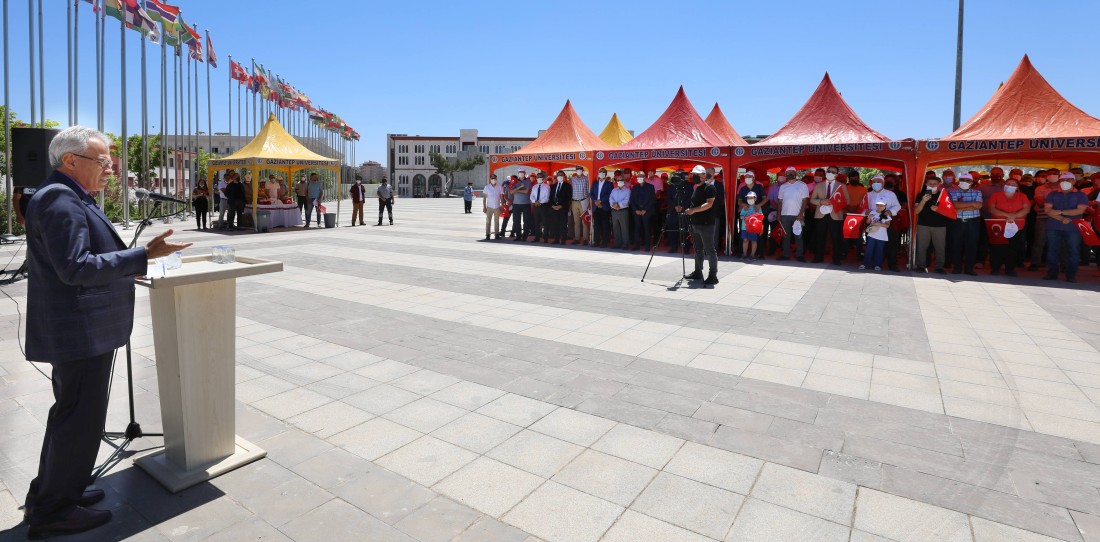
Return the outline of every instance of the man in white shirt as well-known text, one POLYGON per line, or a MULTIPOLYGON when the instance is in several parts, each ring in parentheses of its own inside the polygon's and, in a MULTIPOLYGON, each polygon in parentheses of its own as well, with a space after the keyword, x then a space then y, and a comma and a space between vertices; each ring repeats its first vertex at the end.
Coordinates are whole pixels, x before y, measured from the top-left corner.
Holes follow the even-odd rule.
POLYGON ((224 190, 228 183, 226 182, 224 174, 222 179, 218 181, 216 188, 219 198, 219 227, 222 229, 226 229, 225 214, 228 208, 228 201, 224 192, 224 190))
POLYGON ((797 171, 792 167, 788 167, 785 172, 785 184, 780 187, 778 197, 780 204, 780 221, 785 233, 782 242, 782 255, 778 260, 785 261, 791 258, 790 244, 793 236, 796 242, 796 256, 798 261, 806 261, 803 256, 804 248, 804 242, 801 233, 801 225, 805 217, 805 211, 809 195, 809 191, 805 183, 798 180, 797 171), (795 235, 795 222, 799 222, 799 233, 795 235))
POLYGON ((549 206, 546 204, 549 202, 550 190, 546 182, 546 174, 543 172, 538 172, 536 182, 532 185, 529 196, 532 213, 532 227, 530 230, 533 236, 532 242, 547 241, 549 233, 549 206))
POLYGON ((487 185, 486 184, 482 192, 483 200, 483 211, 486 216, 485 227, 485 240, 490 240, 490 223, 492 223, 492 231, 496 239, 501 239, 502 235, 500 231, 500 209, 503 198, 503 190, 498 183, 498 179, 496 174, 492 174, 487 185))

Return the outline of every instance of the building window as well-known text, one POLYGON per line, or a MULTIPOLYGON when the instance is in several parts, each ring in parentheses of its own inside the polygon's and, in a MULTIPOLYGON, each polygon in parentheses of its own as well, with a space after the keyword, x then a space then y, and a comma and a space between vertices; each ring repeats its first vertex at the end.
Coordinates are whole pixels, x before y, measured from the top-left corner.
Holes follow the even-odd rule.
POLYGON ((424 145, 420 144, 422 145, 415 145, 414 148, 414 152, 417 153, 424 153, 424 145))
POLYGON ((227 147, 224 152, 228 155, 233 153, 233 149, 231 147, 227 147))
POLYGON ((406 144, 401 144, 403 145, 398 145, 398 152, 401 153, 408 153, 408 145, 406 144))
POLYGON ((430 148, 430 152, 437 153, 441 152, 440 151, 440 145, 431 145, 430 148))
POLYGON ((170 156, 168 159, 168 167, 170 168, 174 168, 175 166, 175 158, 170 156))
POLYGON ((478 148, 479 152, 483 153, 484 154, 488 154, 489 152, 489 146, 487 145, 479 145, 478 148))
POLYGON ((425 157, 421 156, 416 156, 415 159, 415 165, 425 165, 425 157))
POLYGON ((188 170, 189 172, 190 168, 190 161, 191 160, 187 159, 184 162, 184 169, 188 170))
POLYGON ((402 156, 398 157, 398 165, 408 165, 408 157, 406 156, 402 156))
POLYGON ((515 152, 519 150, 521 148, 517 145, 513 145, 511 148, 512 152, 515 152))
POLYGON ((213 147, 211 152, 214 154, 218 154, 219 152, 219 148, 215 147, 213 147))
POLYGON ((446 152, 449 154, 456 154, 457 152, 457 145, 451 144, 446 146, 446 152))

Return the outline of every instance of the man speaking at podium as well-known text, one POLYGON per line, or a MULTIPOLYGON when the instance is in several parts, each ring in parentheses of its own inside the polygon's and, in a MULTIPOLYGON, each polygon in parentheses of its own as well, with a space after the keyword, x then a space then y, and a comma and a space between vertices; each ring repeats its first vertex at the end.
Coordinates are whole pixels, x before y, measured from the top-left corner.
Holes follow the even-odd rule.
POLYGON ((88 127, 74 126, 57 133, 49 146, 49 160, 55 172, 40 185, 30 202, 26 217, 29 273, 26 348, 27 360, 52 364, 52 385, 55 402, 49 411, 37 477, 32 481, 24 504, 30 539, 87 531, 111 520, 111 512, 85 508, 104 498, 101 490, 84 491, 97 455, 108 406, 108 384, 114 350, 126 344, 133 328, 135 277, 146 273, 148 259, 165 256, 191 245, 166 242, 170 229, 142 247, 129 248, 90 194, 103 190, 113 168, 107 137, 88 127))

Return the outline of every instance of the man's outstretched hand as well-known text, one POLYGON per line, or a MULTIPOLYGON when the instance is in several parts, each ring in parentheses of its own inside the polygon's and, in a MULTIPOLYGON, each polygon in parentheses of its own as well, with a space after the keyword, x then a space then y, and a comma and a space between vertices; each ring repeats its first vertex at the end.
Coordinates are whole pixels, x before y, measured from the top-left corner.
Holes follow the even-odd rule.
POLYGON ((153 259, 166 256, 192 246, 193 243, 171 243, 166 240, 170 235, 174 233, 174 230, 170 229, 150 240, 145 246, 148 258, 153 259))

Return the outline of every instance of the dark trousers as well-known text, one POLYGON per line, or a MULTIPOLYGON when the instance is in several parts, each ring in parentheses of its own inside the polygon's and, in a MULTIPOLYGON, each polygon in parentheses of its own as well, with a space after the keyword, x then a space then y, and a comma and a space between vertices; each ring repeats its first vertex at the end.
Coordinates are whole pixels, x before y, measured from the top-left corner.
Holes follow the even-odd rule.
MULTIPOLYGON (((393 199, 389 198, 390 199, 379 199, 378 218, 378 224, 382 223, 384 211, 388 214, 389 221, 392 225, 393 219, 393 215, 392 211, 393 199)), ((320 221, 320 218, 317 219, 320 221)))
POLYGON ((883 261, 888 241, 868 237, 867 242, 864 260, 864 266, 868 268, 876 267, 880 267, 883 261))
POLYGON ((727 232, 726 209, 724 205, 717 206, 714 215, 716 217, 715 232, 715 247, 716 253, 723 253, 725 248, 725 243, 727 232))
POLYGON ((995 273, 999 271, 1003 264, 1005 272, 1013 272, 1018 263, 1020 254, 1023 248, 1025 236, 1025 232, 1021 230, 1015 235, 1007 240, 1007 244, 1000 245, 996 244, 989 244, 991 271, 995 273))
POLYGON ((652 240, 651 229, 653 215, 651 211, 643 215, 633 214, 632 219, 634 226, 632 238, 632 244, 636 247, 640 245, 647 249, 652 247, 652 240))
POLYGON ((65 518, 75 507, 85 488, 95 463, 106 418, 108 402, 108 386, 111 364, 114 352, 110 351, 93 357, 61 363, 53 363, 52 385, 55 402, 49 411, 40 457, 38 475, 30 484, 26 504, 33 508, 33 514, 29 519, 32 524, 48 523, 65 518))
POLYGON ((526 239, 531 233, 529 230, 531 226, 531 204, 513 204, 511 215, 514 218, 512 222, 513 226, 512 233, 520 239, 526 239), (524 226, 528 227, 525 231, 524 226))
POLYGON ((228 210, 226 219, 227 227, 232 228, 240 225, 240 221, 243 215, 245 204, 243 200, 228 200, 228 210))
POLYGON ((464 201, 464 212, 468 214, 472 212, 471 210, 472 208, 472 200, 466 200, 468 201, 464 201))
POLYGON ((898 271, 898 255, 900 251, 901 242, 900 238, 901 232, 893 228, 887 228, 888 238, 885 250, 885 261, 889 269, 893 271, 898 271))
POLYGON ((547 206, 548 213, 547 216, 547 235, 554 238, 557 241, 563 241, 566 237, 566 233, 568 221, 569 207, 565 206, 558 210, 554 210, 552 207, 547 206))
POLYGON ((594 239, 596 244, 602 247, 606 247, 610 242, 612 230, 611 225, 611 212, 608 207, 600 208, 592 206, 592 214, 594 230, 594 239))
POLYGON ((1081 234, 1075 229, 1071 230, 1059 230, 1051 229, 1048 224, 1046 231, 1046 255, 1048 268, 1047 275, 1057 277, 1059 273, 1059 269, 1063 255, 1065 266, 1064 271, 1066 279, 1076 278, 1080 257, 1081 234))
POLYGON ((710 274, 717 274, 717 257, 714 240, 715 236, 715 224, 703 225, 692 224, 692 235, 694 240, 695 254, 695 270, 701 272, 703 267, 703 262, 705 258, 709 263, 709 270, 710 274))
POLYGON ((952 260, 955 272, 972 271, 976 260, 978 239, 982 224, 979 218, 964 221, 958 220, 954 221, 953 236, 951 246, 952 260))
POLYGON ((205 229, 207 227, 208 213, 207 209, 203 208, 204 209, 195 208, 195 215, 197 227, 201 229, 205 229))
POLYGON ((304 211, 308 202, 308 198, 305 196, 297 196, 297 205, 300 213, 304 211))
POLYGON ((832 259, 833 263, 838 265, 842 263, 843 251, 842 221, 835 219, 830 215, 826 215, 816 220, 813 231, 814 247, 814 261, 819 262, 824 260, 827 240, 831 244, 832 250, 832 259))
POLYGON ((550 207, 546 204, 540 204, 538 205, 532 205, 532 219, 528 225, 528 233, 534 236, 534 241, 547 240, 550 236, 550 232, 548 225, 550 207))

